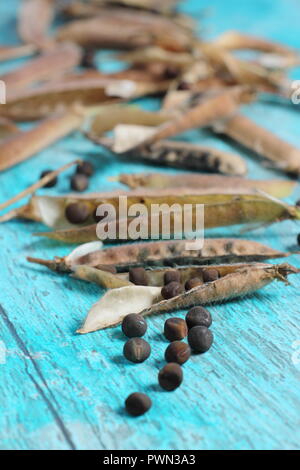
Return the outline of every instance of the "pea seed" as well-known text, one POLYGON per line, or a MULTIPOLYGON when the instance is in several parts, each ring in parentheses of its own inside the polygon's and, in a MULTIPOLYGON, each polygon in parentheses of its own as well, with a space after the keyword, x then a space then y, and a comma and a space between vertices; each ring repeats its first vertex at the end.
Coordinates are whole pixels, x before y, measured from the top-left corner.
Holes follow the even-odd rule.
POLYGON ((151 351, 151 348, 148 342, 141 338, 131 338, 126 342, 124 346, 123 353, 127 360, 134 363, 141 363, 145 361, 150 355, 151 351))
POLYGON ((173 281, 163 287, 161 291, 161 294, 164 299, 169 299, 174 297, 182 293, 183 291, 183 287, 180 283, 173 281))
POLYGON ((188 337, 188 342, 191 348, 194 352, 200 353, 204 353, 209 350, 212 345, 213 341, 213 335, 212 333, 207 327, 203 326, 195 326, 189 330, 188 337))
POLYGON ((189 280, 185 283, 185 290, 188 291, 198 286, 203 285, 203 283, 202 279, 196 277, 189 280))
POLYGON ((138 314, 133 313, 125 316, 122 323, 122 330, 125 335, 130 338, 137 337, 142 337, 145 333, 147 329, 147 324, 145 320, 142 316, 138 314))
POLYGON ((76 168, 76 173, 78 174, 82 174, 88 177, 91 177, 94 173, 94 167, 91 163, 87 161, 82 161, 84 162, 79 163, 76 168))
POLYGON ((168 391, 172 391, 179 387, 181 385, 183 378, 183 374, 182 369, 179 364, 175 363, 169 363, 160 370, 158 376, 158 380, 161 387, 168 391))
POLYGON ((152 406, 152 402, 150 398, 145 394, 136 392, 137 393, 133 393, 128 396, 125 402, 125 406, 128 413, 133 416, 138 416, 142 415, 148 411, 151 407, 152 406))
POLYGON ((141 267, 136 267, 138 268, 131 268, 129 271, 129 280, 134 283, 134 284, 139 285, 147 286, 148 284, 147 274, 145 269, 141 267))
POLYGON ((86 175, 78 173, 79 174, 76 174, 71 177, 71 181, 70 185, 72 190, 76 191, 81 192, 87 189, 88 187, 89 181, 86 175))
MULTIPOLYGON (((53 179, 44 185, 45 188, 49 188, 54 187, 57 183, 58 179, 59 178, 55 177, 53 179)), ((41 179, 45 176, 46 176, 53 171, 51 170, 45 170, 41 173, 40 178, 41 179)))
POLYGON ((73 224, 79 224, 83 223, 88 219, 89 215, 89 209, 87 205, 81 202, 77 203, 72 203, 67 206, 65 210, 65 215, 68 221, 73 224))
POLYGON ((175 282, 180 283, 180 272, 175 270, 169 270, 171 271, 167 271, 164 275, 164 284, 166 285, 172 282, 175 282))
POLYGON ((220 277, 219 274, 219 273, 216 269, 210 268, 212 269, 205 269, 203 272, 203 279, 204 283, 211 282, 215 281, 216 280, 220 277))
POLYGON ((204 308, 200 306, 196 307, 193 307, 187 314, 185 318, 188 328, 190 329, 196 326, 201 326, 210 327, 212 323, 212 319, 210 313, 204 308))
POLYGON ((181 365, 185 363, 190 357, 191 353, 191 350, 189 345, 183 342, 179 341, 173 341, 167 348, 165 352, 165 358, 167 362, 176 363, 181 365))
POLYGON ((184 319, 178 318, 169 318, 171 319, 167 319, 164 325, 164 334, 166 338, 170 341, 173 341, 180 340, 187 336, 188 330, 187 325, 184 319))

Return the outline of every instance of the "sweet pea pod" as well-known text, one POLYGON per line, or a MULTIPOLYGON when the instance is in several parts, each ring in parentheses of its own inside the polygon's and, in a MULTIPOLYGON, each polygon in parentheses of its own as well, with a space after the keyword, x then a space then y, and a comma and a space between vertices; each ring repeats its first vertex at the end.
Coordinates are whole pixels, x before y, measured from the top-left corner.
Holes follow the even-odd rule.
POLYGON ((16 46, 0 46, 0 61, 4 61, 22 57, 30 56, 34 54, 36 52, 36 48, 34 45, 30 44, 24 44, 26 45, 16 46))
POLYGON ((15 133, 19 132, 19 128, 10 120, 5 118, 0 117, 0 139, 2 139, 6 137, 15 133))
POLYGON ((17 27, 20 38, 26 43, 33 44, 39 47, 45 47, 50 40, 48 36, 48 31, 54 16, 54 8, 55 0, 23 0, 19 10, 18 21, 18 25, 17 27))

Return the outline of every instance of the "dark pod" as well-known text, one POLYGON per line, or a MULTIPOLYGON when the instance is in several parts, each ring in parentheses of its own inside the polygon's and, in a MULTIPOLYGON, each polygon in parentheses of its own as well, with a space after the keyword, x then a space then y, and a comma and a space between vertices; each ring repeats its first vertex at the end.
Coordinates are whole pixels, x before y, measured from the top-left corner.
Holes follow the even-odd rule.
POLYGON ((213 341, 213 335, 212 333, 207 327, 203 326, 195 326, 189 330, 188 337, 188 342, 191 348, 194 352, 200 353, 204 353, 209 350, 212 345, 213 341))
POLYGON ((79 224, 83 223, 88 219, 89 215, 89 210, 88 206, 84 203, 82 202, 78 202, 80 203, 72 203, 67 206, 65 210, 65 215, 68 221, 73 224, 79 224))
POLYGON ((182 369, 179 364, 175 363, 169 363, 160 370, 158 376, 158 380, 161 387, 168 391, 172 391, 179 387, 182 382, 183 378, 183 374, 182 369))
POLYGON ((187 314, 185 318, 187 325, 189 329, 193 328, 195 326, 201 326, 210 327, 212 323, 212 319, 210 313, 204 308, 200 306, 196 307, 193 307, 187 314))
POLYGON ((166 338, 170 341, 173 341, 180 340, 187 336, 188 330, 187 325, 184 319, 178 318, 174 317, 176 318, 173 318, 167 319, 164 325, 164 334, 166 338))
POLYGON ((166 272, 165 271, 164 278, 164 284, 166 285, 172 282, 175 282, 180 283, 180 277, 181 279, 180 272, 175 270, 170 270, 166 272))
POLYGON ((91 177, 94 173, 94 167, 91 163, 87 161, 82 161, 84 162, 79 163, 76 168, 76 173, 78 174, 82 174, 88 177, 91 177))
MULTIPOLYGON (((44 185, 45 188, 49 188, 54 187, 57 183, 58 179, 59 178, 55 177, 50 180, 52 181, 50 181, 44 185)), ((41 173, 40 178, 41 179, 46 176, 52 172, 52 170, 45 170, 41 173)))
POLYGON ((183 292, 183 288, 181 284, 177 282, 173 281, 163 287, 161 291, 161 294, 164 299, 169 299, 181 294, 183 292))
POLYGON ((147 274, 145 269, 142 267, 137 267, 135 268, 131 268, 129 271, 129 278, 130 282, 135 283, 133 284, 147 286, 148 284, 147 274))
POLYGON ((173 341, 167 348, 165 352, 165 358, 167 362, 176 363, 181 365, 183 364, 190 358, 191 354, 191 350, 189 345, 181 341, 173 341))
POLYGON ((74 174, 71 178, 71 189, 75 191, 81 192, 87 189, 88 187, 89 181, 87 176, 83 174, 77 173, 79 174, 74 174))
POLYGON ((147 324, 143 316, 133 313, 125 316, 122 322, 122 330, 125 335, 130 338, 137 337, 142 337, 145 333, 147 329, 147 324))
POLYGON ((125 344, 123 349, 123 353, 126 359, 134 363, 141 363, 145 361, 150 355, 151 351, 151 348, 148 342, 141 338, 130 338, 125 344))
POLYGON ((203 272, 203 279, 204 283, 211 282, 212 282, 218 279, 219 277, 219 273, 216 269, 212 268, 208 269, 205 269, 203 272))
POLYGON ((185 283, 185 290, 188 291, 192 289, 201 285, 203 285, 203 283, 202 279, 196 277, 189 280, 185 283))
POLYGON ((128 413, 133 416, 138 416, 142 415, 148 411, 151 408, 152 404, 151 400, 146 394, 135 392, 137 393, 133 393, 128 396, 125 402, 125 406, 128 413))

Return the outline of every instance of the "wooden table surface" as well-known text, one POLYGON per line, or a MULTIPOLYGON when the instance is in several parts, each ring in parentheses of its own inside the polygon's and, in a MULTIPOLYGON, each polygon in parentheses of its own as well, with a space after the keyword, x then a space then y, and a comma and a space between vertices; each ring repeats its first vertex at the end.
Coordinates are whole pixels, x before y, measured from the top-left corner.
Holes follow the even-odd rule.
MULTIPOLYGON (((31 236, 32 232, 45 229, 42 225, 28 222, 13 221, 0 226, 1 251, 0 316, 0 449, 298 449, 300 436, 300 352, 299 297, 300 277, 291 277, 292 286, 275 283, 253 296, 211 307, 215 340, 213 347, 207 354, 193 357, 184 367, 184 382, 178 390, 170 394, 157 387, 157 373, 163 362, 163 352, 167 344, 162 335, 163 324, 168 315, 149 318, 147 338, 154 349, 150 359, 142 365, 131 365, 122 358, 123 338, 119 327, 82 336, 74 334, 89 308, 102 294, 98 287, 55 274, 26 262, 27 255, 48 258, 69 253, 70 247, 31 236), (154 407, 145 415, 136 419, 128 417, 123 408, 124 399, 134 390, 150 394, 154 407)), ((203 22, 206 36, 213 37, 225 30, 234 29, 265 36, 299 48, 300 4, 295 0, 255 0, 249 1, 196 0, 185 2, 184 8, 200 20, 202 8, 207 9, 203 22)), ((97 171, 91 182, 91 190, 102 190, 120 187, 117 183, 109 183, 108 178, 122 172, 153 171, 170 171, 148 165, 120 162, 76 134, 57 143, 30 160, 0 175, 1 203, 36 181, 43 168, 55 168, 81 155, 95 164, 97 171)), ((258 102, 244 111, 258 122, 299 146, 299 106, 283 106, 258 102)), ((294 249, 300 226, 292 222, 286 222, 248 233, 247 237, 283 250, 294 249)), ((227 142, 222 142, 202 130, 186 133, 186 139, 241 152, 249 164, 249 175, 256 178, 283 177, 260 165, 250 153, 227 142)), ((17 42, 15 16, 20 1, 0 2, 0 43, 17 42)), ((68 191, 69 178, 63 174, 56 189, 41 190, 41 194, 62 194, 68 191)), ((229 229, 209 231, 207 235, 240 236, 238 226, 229 229)), ((20 61, 1 64, 1 73, 20 65, 20 61)), ((157 109, 158 100, 148 99, 141 102, 150 109, 157 109)), ((288 260, 299 268, 299 256, 295 255, 288 260)))

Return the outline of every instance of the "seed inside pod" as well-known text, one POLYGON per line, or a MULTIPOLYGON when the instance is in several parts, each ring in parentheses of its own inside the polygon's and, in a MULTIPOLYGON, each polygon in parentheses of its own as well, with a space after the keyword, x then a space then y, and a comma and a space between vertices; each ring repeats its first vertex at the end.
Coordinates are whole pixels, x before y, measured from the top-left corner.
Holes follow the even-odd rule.
POLYGON ((134 363, 141 363, 145 361, 150 355, 151 351, 151 348, 148 342, 141 338, 131 338, 126 342, 124 346, 123 353, 127 360, 134 363))
MULTIPOLYGON (((57 183, 58 179, 59 178, 55 177, 53 179, 44 185, 45 188, 49 188, 54 187, 57 183)), ((46 176, 53 171, 51 170, 45 170, 41 173, 40 178, 41 179, 46 176)))
POLYGON ((158 380, 161 387, 168 391, 172 391, 179 387, 181 385, 183 378, 183 374, 182 369, 179 364, 175 363, 169 363, 160 370, 158 376, 158 380))
POLYGON ((137 337, 142 337, 145 333, 147 329, 147 324, 145 320, 142 316, 138 314, 133 313, 125 316, 122 323, 122 330, 125 335, 130 338, 137 337))
POLYGON ((72 203, 67 206, 65 210, 65 215, 68 221, 73 224, 79 224, 83 223, 88 219, 89 215, 89 208, 86 204, 82 202, 77 202, 79 203, 72 203))
POLYGON ((164 325, 164 334, 166 338, 170 341, 173 341, 180 340, 187 336, 188 330, 187 325, 184 319, 178 318, 170 318, 168 319, 167 319, 164 325))
POLYGON ((147 274, 145 269, 142 267, 139 267, 135 268, 131 268, 129 271, 129 281, 137 285, 147 286, 148 284, 147 274))
POLYGON ((185 290, 188 291, 198 286, 203 284, 203 283, 202 279, 196 277, 189 280, 185 283, 185 290))
POLYGON ((193 307, 187 314, 185 318, 188 328, 190 329, 196 326, 203 326, 207 327, 207 328, 211 326, 212 322, 211 314, 204 308, 200 306, 196 306, 198 307, 193 307))
POLYGON ((79 163, 76 168, 76 173, 78 174, 82 174, 88 177, 91 177, 94 173, 94 167, 91 163, 87 161, 82 161, 84 162, 79 163))
POLYGON ((125 402, 125 406, 128 413, 133 416, 138 416, 142 415, 148 411, 151 407, 152 406, 152 402, 150 398, 145 394, 136 392, 137 393, 133 393, 128 396, 125 402))
POLYGON ((167 348, 165 352, 165 358, 167 362, 169 362, 176 363, 181 365, 185 363, 190 357, 191 353, 191 350, 189 345, 181 341, 173 341, 167 348))
POLYGON ((179 271, 174 270, 170 270, 166 272, 165 271, 164 278, 164 284, 166 285, 172 282, 175 282, 180 283, 181 278, 180 273, 179 271))
POLYGON ((87 189, 88 187, 89 181, 87 176, 83 174, 79 173, 75 173, 71 178, 70 185, 72 190, 76 191, 81 192, 87 189))
POLYGON ((212 345, 213 341, 213 335, 212 333, 207 327, 203 326, 195 326, 189 330, 188 337, 188 342, 193 351, 199 353, 203 353, 209 350, 212 345))
POLYGON ((173 281, 163 287, 161 291, 161 294, 164 299, 169 299, 174 297, 182 293, 183 291, 183 287, 180 283, 173 281))
POLYGON ((207 269, 203 270, 203 279, 204 283, 216 281, 220 276, 219 277, 219 273, 216 269, 210 268, 212 269, 207 269))

